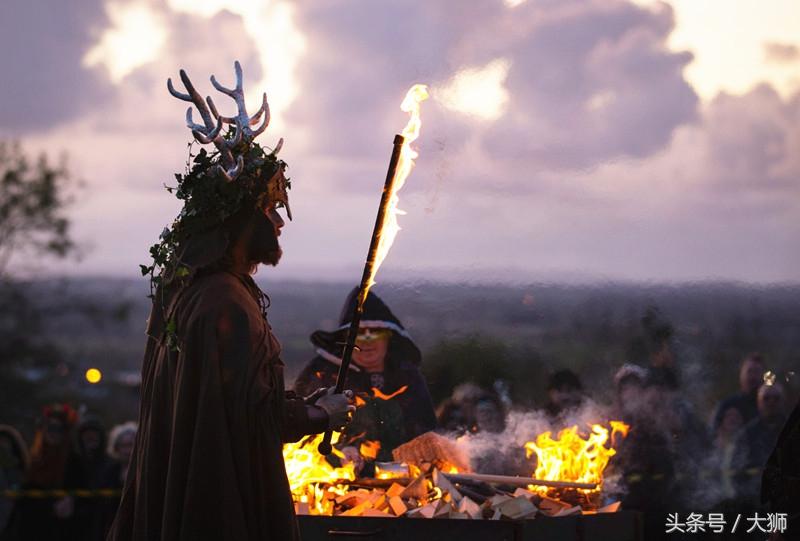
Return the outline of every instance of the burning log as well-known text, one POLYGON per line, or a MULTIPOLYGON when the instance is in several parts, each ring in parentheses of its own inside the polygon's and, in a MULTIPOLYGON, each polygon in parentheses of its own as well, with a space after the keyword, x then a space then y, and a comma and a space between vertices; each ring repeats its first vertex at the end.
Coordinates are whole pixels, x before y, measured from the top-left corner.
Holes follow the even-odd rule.
POLYGON ((582 483, 566 481, 553 481, 521 477, 485 474, 460 473, 456 474, 445 474, 445 476, 454 482, 480 481, 486 483, 498 485, 505 485, 519 487, 523 487, 531 485, 554 488, 566 488, 575 489, 594 490, 598 487, 597 483, 582 483))

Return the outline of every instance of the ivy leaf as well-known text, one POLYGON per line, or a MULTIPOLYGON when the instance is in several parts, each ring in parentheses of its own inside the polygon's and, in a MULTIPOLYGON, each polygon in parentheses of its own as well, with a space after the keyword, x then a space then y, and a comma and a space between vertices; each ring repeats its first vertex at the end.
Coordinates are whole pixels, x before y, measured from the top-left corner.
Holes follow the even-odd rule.
POLYGON ((142 276, 145 276, 151 272, 152 269, 153 268, 148 266, 140 264, 140 268, 142 276))
POLYGON ((184 266, 180 266, 176 271, 176 276, 179 278, 183 278, 189 275, 190 273, 190 269, 184 266))

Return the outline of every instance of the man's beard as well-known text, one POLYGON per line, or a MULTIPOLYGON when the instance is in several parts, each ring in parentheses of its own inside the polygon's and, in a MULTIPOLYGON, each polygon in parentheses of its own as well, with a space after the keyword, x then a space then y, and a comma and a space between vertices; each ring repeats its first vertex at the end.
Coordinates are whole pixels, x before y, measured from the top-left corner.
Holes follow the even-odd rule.
POLYGON ((265 257, 259 262, 265 265, 276 266, 280 260, 282 256, 282 250, 279 246, 277 250, 273 250, 267 253, 265 257))

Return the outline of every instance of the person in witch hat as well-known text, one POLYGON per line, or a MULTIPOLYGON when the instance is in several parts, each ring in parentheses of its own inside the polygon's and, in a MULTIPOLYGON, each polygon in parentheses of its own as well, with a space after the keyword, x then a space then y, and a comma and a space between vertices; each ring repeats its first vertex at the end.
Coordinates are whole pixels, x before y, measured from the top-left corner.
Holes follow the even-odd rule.
MULTIPOLYGON (((377 295, 370 290, 365 302, 356 344, 346 382, 347 387, 356 392, 358 409, 339 441, 345 454, 360 466, 363 460, 391 461, 393 448, 437 427, 432 400, 425 380, 420 370, 421 353, 400 321, 377 295), (374 444, 363 447, 362 443, 380 441, 380 449, 376 451, 374 444)), ((294 391, 306 397, 318 389, 335 385, 345 342, 359 289, 354 288, 347 297, 339 320, 340 324, 334 331, 317 330, 309 337, 316 350, 316 355, 304 368, 295 382, 294 391)))

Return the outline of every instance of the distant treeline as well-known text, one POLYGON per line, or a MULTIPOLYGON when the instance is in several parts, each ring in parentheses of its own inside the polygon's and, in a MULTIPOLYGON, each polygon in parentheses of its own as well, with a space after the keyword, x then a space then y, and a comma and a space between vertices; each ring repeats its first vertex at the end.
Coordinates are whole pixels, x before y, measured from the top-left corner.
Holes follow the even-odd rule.
MULTIPOLYGON (((519 405, 532 406, 543 404, 547 374, 554 369, 569 367, 581 375, 588 390, 602 400, 610 398, 612 374, 624 362, 647 364, 653 329, 642 321, 649 312, 673 330, 671 339, 686 387, 701 408, 706 408, 720 397, 736 389, 738 362, 747 352, 762 351, 771 369, 782 377, 800 366, 800 286, 754 286, 724 283, 699 283, 672 285, 598 284, 581 286, 550 284, 500 286, 415 283, 377 285, 375 290, 399 316, 423 351, 423 366, 436 401, 447 397, 456 384, 469 380, 488 385, 499 379, 509 382, 513 398, 519 405)), ((41 329, 54 344, 50 367, 36 373, 36 392, 25 396, 31 407, 45 399, 68 398, 106 412, 112 422, 136 415, 136 392, 120 380, 138 372, 144 345, 144 325, 150 308, 145 280, 94 279, 29 283, 28 295, 43 306, 61 296, 81 299, 78 303, 58 302, 58 309, 50 309, 41 329), (108 378, 92 388, 81 379, 89 366, 99 367, 108 378)), ((331 329, 336 326, 344 296, 353 285, 329 283, 261 282, 271 299, 270 321, 283 346, 289 384, 314 351, 307 338, 314 329, 331 329)))

